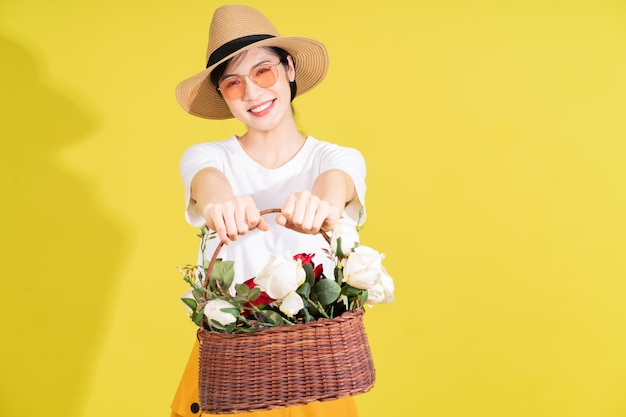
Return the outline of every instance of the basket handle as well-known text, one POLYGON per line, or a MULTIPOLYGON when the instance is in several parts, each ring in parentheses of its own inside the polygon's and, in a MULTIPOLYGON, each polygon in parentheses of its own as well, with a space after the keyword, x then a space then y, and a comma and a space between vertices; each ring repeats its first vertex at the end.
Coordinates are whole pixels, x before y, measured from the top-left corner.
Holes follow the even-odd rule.
MULTIPOLYGON (((220 241, 215 250, 210 261, 206 271, 204 282, 203 284, 204 288, 208 288, 210 277, 215 263, 220 251, 224 244, 224 242, 220 241)), ((280 213, 282 210, 279 208, 272 208, 260 211, 260 215, 264 215, 274 213, 280 213)), ((327 232, 321 231, 319 232, 323 237, 330 245, 331 239, 330 235, 327 232)))

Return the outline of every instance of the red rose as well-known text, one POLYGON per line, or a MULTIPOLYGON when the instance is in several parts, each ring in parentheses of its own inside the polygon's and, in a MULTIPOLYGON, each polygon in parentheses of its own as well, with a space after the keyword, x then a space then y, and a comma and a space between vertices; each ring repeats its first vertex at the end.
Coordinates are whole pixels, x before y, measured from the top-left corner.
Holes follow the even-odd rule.
POLYGON ((312 260, 315 255, 316 254, 309 254, 302 253, 294 255, 293 259, 296 260, 300 260, 303 265, 306 264, 313 264, 312 260))
POLYGON ((321 277, 323 272, 323 265, 321 264, 315 267, 313 272, 314 272, 315 281, 317 282, 321 277))
POLYGON ((302 264, 311 264, 316 282, 321 278, 323 271, 323 266, 322 264, 315 266, 312 260, 315 254, 310 254, 300 253, 293 256, 294 260, 300 260, 302 264))
MULTIPOLYGON (((246 307, 252 308, 252 306, 258 306, 262 305, 264 306, 268 305, 274 301, 276 301, 267 294, 266 292, 261 292, 260 296, 254 300, 250 302, 245 304, 246 307)), ((257 286, 254 282, 254 278, 253 277, 243 283, 251 289, 255 288, 257 286)))

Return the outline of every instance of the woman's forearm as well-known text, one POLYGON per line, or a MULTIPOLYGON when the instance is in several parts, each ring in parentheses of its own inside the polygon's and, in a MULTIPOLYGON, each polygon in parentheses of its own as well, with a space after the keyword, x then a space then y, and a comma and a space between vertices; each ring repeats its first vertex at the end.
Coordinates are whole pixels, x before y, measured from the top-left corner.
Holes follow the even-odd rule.
POLYGON ((211 204, 222 203, 233 198, 233 191, 229 181, 222 172, 214 168, 205 168, 197 173, 193 178, 191 184, 191 197, 193 202, 197 207, 199 211, 205 217, 206 223, 209 228, 214 229, 214 224, 207 212, 211 204))
POLYGON ((337 169, 331 169, 320 174, 312 186, 311 193, 339 210, 341 216, 346 205, 356 197, 356 190, 352 178, 344 171, 337 169))

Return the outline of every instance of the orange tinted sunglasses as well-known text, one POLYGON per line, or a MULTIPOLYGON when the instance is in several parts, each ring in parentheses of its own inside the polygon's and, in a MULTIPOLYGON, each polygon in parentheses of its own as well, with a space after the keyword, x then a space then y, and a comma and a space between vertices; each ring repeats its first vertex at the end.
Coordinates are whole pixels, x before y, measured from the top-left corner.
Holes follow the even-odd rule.
POLYGON ((224 98, 231 99, 239 99, 243 97, 245 93, 246 84, 245 77, 248 77, 253 83, 262 88, 267 88, 272 86, 276 83, 278 76, 277 66, 281 64, 280 62, 276 64, 264 64, 254 67, 248 74, 242 75, 235 75, 229 76, 220 81, 216 89, 224 98))

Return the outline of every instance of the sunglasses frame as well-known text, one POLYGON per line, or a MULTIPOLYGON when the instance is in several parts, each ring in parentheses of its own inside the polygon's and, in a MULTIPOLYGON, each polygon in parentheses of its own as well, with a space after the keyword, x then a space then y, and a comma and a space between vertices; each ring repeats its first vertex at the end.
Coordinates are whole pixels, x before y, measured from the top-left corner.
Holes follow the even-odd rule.
POLYGON ((236 99, 244 96, 247 83, 245 80, 246 77, 252 82, 256 85, 262 88, 266 88, 270 87, 275 84, 278 80, 278 66, 284 63, 280 62, 273 64, 260 64, 252 68, 248 74, 240 74, 230 75, 225 78, 219 81, 218 86, 215 87, 217 92, 224 98, 223 90, 219 86, 225 81, 234 78, 238 78, 243 81, 243 85, 242 94, 238 97, 234 97, 229 99, 236 99), (274 73, 275 79, 274 83, 266 87, 264 87, 258 84, 253 77, 253 73, 261 67, 272 67, 271 71, 274 73))

